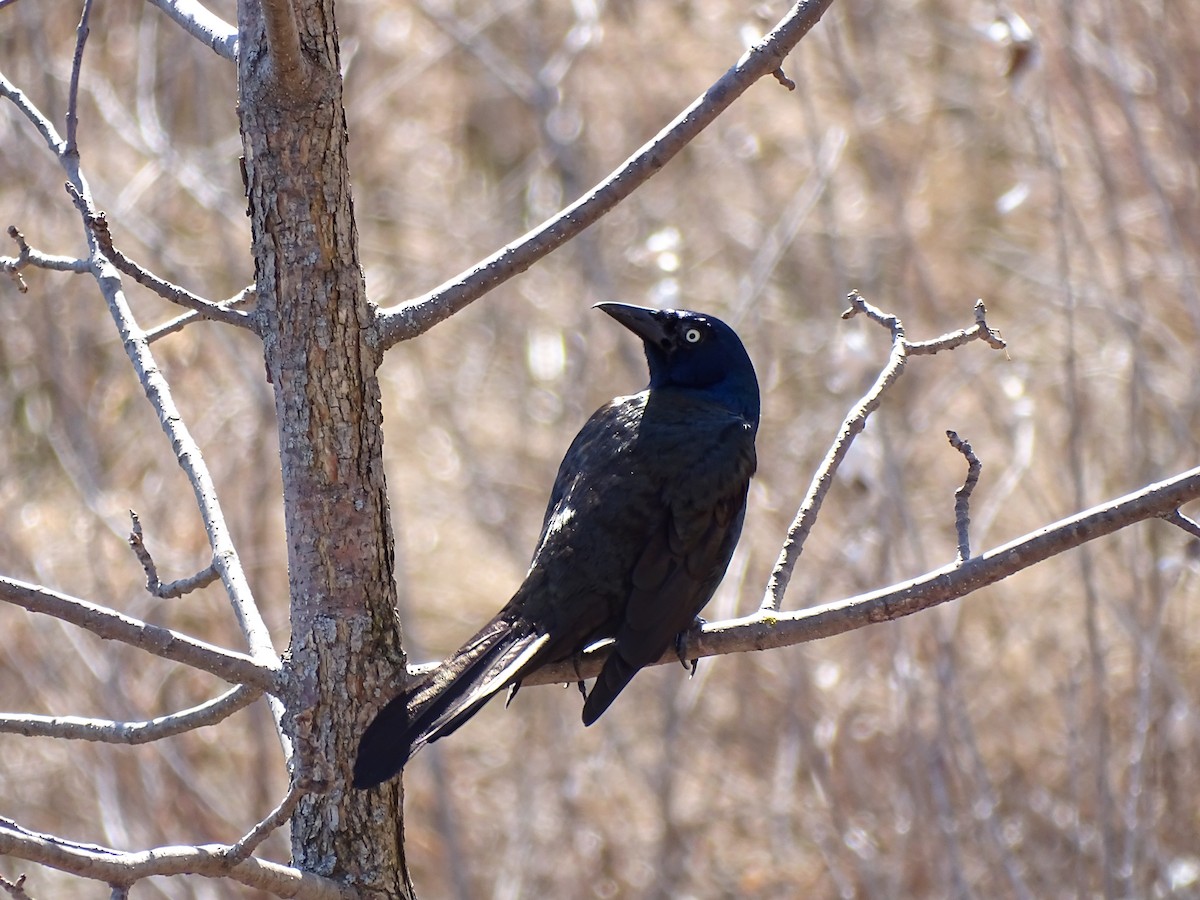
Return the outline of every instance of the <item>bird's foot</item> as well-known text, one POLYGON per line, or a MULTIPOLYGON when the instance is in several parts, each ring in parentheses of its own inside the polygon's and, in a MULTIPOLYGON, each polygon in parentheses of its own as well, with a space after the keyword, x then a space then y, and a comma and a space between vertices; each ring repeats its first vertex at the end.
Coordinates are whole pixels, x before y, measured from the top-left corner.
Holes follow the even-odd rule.
POLYGON ((677 655, 684 668, 689 670, 689 677, 694 677, 698 666, 698 657, 689 659, 687 651, 688 638, 691 633, 703 627, 705 620, 698 615, 690 627, 678 633, 675 640, 675 647, 677 655))
POLYGON ((582 697, 586 702, 587 696, 587 692, 581 670, 582 654, 582 650, 572 655, 572 662, 577 678, 576 685, 582 697))

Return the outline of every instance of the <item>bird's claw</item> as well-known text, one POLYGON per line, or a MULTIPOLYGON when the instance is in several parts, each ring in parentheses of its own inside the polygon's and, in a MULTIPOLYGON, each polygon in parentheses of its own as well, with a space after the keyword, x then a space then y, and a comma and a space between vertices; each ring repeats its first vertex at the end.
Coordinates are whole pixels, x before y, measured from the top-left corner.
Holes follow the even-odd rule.
POLYGON ((698 657, 689 659, 687 653, 688 634, 703 627, 705 620, 701 617, 697 616, 691 626, 677 634, 675 640, 675 647, 678 658, 685 669, 689 670, 689 677, 695 677, 698 665, 698 657))
POLYGON ((576 684, 582 697, 586 702, 587 696, 587 692, 582 674, 581 664, 582 660, 582 652, 576 652, 572 657, 572 663, 577 677, 576 684))

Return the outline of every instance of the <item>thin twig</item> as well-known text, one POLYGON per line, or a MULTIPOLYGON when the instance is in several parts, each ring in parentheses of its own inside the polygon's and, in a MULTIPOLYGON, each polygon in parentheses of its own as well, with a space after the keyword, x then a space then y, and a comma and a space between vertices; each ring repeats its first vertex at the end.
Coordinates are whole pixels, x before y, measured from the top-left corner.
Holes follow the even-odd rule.
POLYGON ((28 287, 20 273, 23 268, 32 267, 58 271, 67 271, 77 273, 86 273, 91 269, 88 260, 72 257, 45 254, 31 248, 26 241, 24 236, 14 225, 6 229, 10 237, 18 244, 18 257, 0 257, 0 270, 7 272, 14 281, 20 293, 27 293, 28 287))
POLYGON ((272 833, 289 820, 306 791, 297 781, 293 781, 290 785, 287 793, 278 806, 267 816, 235 843, 225 848, 223 855, 231 865, 236 865, 245 859, 272 833))
POLYGON ((191 576, 164 584, 159 579, 156 566, 151 555, 145 546, 143 532, 139 518, 134 510, 130 510, 132 525, 128 542, 143 568, 147 581, 147 591, 157 597, 164 599, 173 599, 210 584, 219 577, 214 564, 210 562, 208 566, 191 576))
POLYGON ((0 95, 11 101, 18 109, 37 129, 55 156, 62 159, 65 148, 65 144, 50 120, 37 109, 23 92, 21 91, 0 72, 0 95))
POLYGON ((957 540, 957 551, 956 564, 961 564, 970 558, 970 539, 969 535, 970 515, 970 497, 980 477, 981 463, 969 442, 960 438, 956 432, 951 430, 946 432, 950 444, 963 455, 968 464, 968 472, 963 484, 955 492, 955 521, 957 540))
POLYGON ((1200 539, 1200 523, 1184 514, 1178 508, 1162 517, 1167 521, 1179 527, 1189 534, 1193 537, 1200 539))
POLYGON ((144 744, 218 723, 251 704, 263 694, 261 688, 243 684, 232 688, 220 696, 197 706, 168 715, 144 721, 119 721, 69 716, 54 717, 28 714, 0 713, 0 733, 20 734, 27 737, 45 737, 127 745, 144 744))
POLYGON ((66 139, 64 153, 78 157, 77 135, 78 123, 78 105, 79 83, 85 46, 90 32, 89 23, 91 9, 93 0, 84 0, 81 17, 77 27, 77 35, 69 84, 68 105, 66 117, 66 139))
POLYGON ((82 204, 82 194, 69 183, 66 189, 85 217, 86 223, 91 229, 102 252, 118 269, 165 299, 189 309, 206 318, 234 325, 257 332, 256 320, 252 315, 205 299, 156 275, 138 264, 114 246, 106 216, 102 212, 90 214, 82 204))
POLYGON ((233 684, 250 684, 267 691, 278 691, 279 661, 272 667, 260 660, 218 647, 163 627, 140 621, 104 607, 39 586, 0 576, 0 599, 34 612, 53 616, 83 628, 102 638, 120 641, 164 658, 179 662, 210 673, 233 684))
POLYGON ((847 295, 850 306, 842 315, 845 320, 861 313, 889 329, 892 333, 893 347, 887 363, 870 389, 844 420, 834 441, 814 476, 807 493, 786 535, 778 559, 769 579, 761 606, 764 611, 778 611, 791 576, 826 495, 832 486, 835 475, 855 438, 865 427, 867 419, 880 403, 884 393, 900 376, 906 363, 907 349, 903 326, 897 317, 886 314, 867 303, 856 290, 847 295))
POLYGON ((973 340, 982 340, 994 349, 1006 349, 1007 345, 997 330, 991 328, 986 322, 986 307, 981 299, 976 301, 973 307, 975 324, 968 328, 955 331, 930 340, 918 342, 910 342, 908 349, 909 355, 930 355, 946 350, 952 350, 973 340))
MULTIPOLYGON (((191 323, 208 318, 197 311, 189 311, 145 332, 144 336, 147 343, 152 343, 162 338, 179 331, 191 323)), ((255 285, 251 284, 231 297, 218 302, 218 306, 226 308, 239 308, 257 299, 255 285)))
POLYGON ((424 295, 378 313, 375 340, 384 349, 421 334, 521 272, 583 231, 620 203, 657 172, 742 95, 755 82, 774 73, 794 47, 816 24, 833 0, 799 0, 772 31, 750 48, 742 58, 663 130, 584 196, 519 239, 424 295))

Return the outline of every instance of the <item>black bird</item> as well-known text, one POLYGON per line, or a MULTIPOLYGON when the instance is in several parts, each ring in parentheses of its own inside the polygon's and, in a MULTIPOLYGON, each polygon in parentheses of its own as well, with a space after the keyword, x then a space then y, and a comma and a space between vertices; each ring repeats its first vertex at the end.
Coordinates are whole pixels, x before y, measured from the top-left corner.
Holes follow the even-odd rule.
POLYGON ((597 307, 642 338, 651 376, 647 390, 614 400, 597 411, 578 433, 560 465, 536 550, 524 582, 504 608, 426 681, 386 704, 362 736, 354 769, 354 787, 372 787, 395 775, 421 746, 453 732, 496 694, 544 664, 570 658, 601 638, 615 638, 615 646, 583 706, 583 723, 588 726, 602 714, 639 669, 658 660, 705 606, 724 574, 741 531, 749 482, 756 468, 755 439, 760 413, 759 389, 752 363, 735 331, 714 317, 683 310, 658 310, 604 302, 597 307))

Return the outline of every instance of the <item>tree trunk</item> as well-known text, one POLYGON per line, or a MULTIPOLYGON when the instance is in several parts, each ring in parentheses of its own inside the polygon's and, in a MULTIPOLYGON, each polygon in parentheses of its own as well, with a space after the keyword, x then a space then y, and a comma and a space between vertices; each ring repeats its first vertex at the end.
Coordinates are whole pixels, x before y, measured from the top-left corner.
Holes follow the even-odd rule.
POLYGON ((377 373, 380 357, 368 338, 375 310, 368 300, 360 267, 346 155, 347 141, 333 0, 302 0, 267 10, 294 19, 290 34, 298 33, 301 69, 283 72, 276 52, 279 21, 264 18, 264 2, 244 0, 239 4, 239 108, 258 297, 267 374, 274 387, 279 432, 289 563, 291 636, 287 727, 295 744, 295 771, 316 789, 303 800, 291 823, 295 866, 356 885, 368 895, 410 898, 412 890, 404 859, 400 781, 361 793, 349 789, 349 770, 367 710, 394 682, 404 660, 394 613, 393 545, 382 457, 382 414, 377 373))

